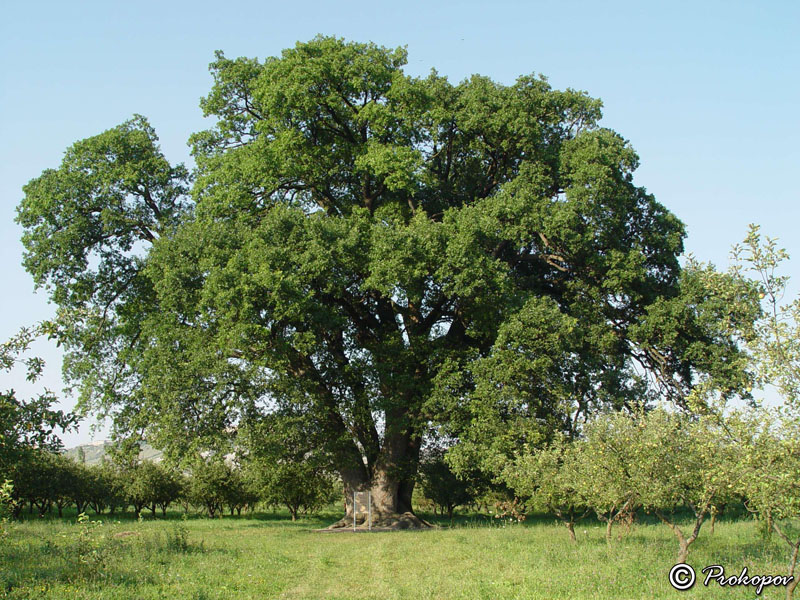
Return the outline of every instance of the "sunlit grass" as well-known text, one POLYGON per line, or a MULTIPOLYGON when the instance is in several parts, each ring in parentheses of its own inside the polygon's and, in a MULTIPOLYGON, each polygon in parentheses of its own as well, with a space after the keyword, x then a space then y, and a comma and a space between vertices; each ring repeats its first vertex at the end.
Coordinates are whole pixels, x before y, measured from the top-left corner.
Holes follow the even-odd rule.
MULTIPOLYGON (((675 559, 678 545, 666 527, 652 522, 641 523, 608 547, 600 524, 591 521, 577 528, 578 544, 571 544, 565 529, 548 518, 534 519, 520 525, 474 517, 458 519, 453 525, 428 531, 377 533, 322 533, 315 530, 335 520, 334 512, 292 523, 282 515, 260 514, 250 518, 186 519, 174 513, 169 520, 137 520, 103 516, 103 524, 87 527, 68 519, 14 524, 0 546, 0 598, 172 599, 283 598, 397 599, 518 598, 522 599, 689 598, 755 598, 754 588, 703 587, 701 567, 719 563, 733 576, 746 566, 750 574, 785 573, 788 554, 778 540, 764 541, 756 524, 747 518, 719 522, 713 537, 705 529, 693 547, 689 561, 698 571, 698 582, 691 591, 681 593, 671 589, 666 576, 675 559)), ((762 597, 784 597, 783 589, 770 589, 762 597)))

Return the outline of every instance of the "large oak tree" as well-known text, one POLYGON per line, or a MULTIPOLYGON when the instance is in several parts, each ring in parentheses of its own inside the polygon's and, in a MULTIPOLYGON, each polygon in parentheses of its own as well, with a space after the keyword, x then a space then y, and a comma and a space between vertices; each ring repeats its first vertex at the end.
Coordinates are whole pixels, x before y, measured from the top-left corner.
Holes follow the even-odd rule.
POLYGON ((217 58, 210 67, 216 83, 201 107, 216 123, 191 139, 197 166, 193 175, 166 162, 151 126, 141 116, 71 147, 61 166, 28 183, 17 220, 25 227, 26 267, 70 317, 60 333, 69 352, 65 373, 80 388, 82 407, 113 415, 119 433, 142 432, 154 444, 179 453, 206 446, 273 411, 302 416, 306 444, 338 470, 347 492, 347 523, 352 522, 352 490, 371 490, 377 523, 415 525, 410 501, 424 437, 434 427, 460 442, 465 462, 485 442, 502 455, 521 442, 539 443, 555 430, 572 435, 585 415, 600 405, 622 406, 631 397, 656 388, 683 399, 696 375, 716 359, 697 348, 732 349, 696 324, 682 297, 679 262, 684 232, 681 222, 632 181, 639 158, 621 135, 599 126, 601 103, 582 92, 553 90, 543 77, 525 76, 508 86, 477 75, 456 85, 434 72, 422 79, 403 73, 406 51, 319 37, 266 60, 217 58))

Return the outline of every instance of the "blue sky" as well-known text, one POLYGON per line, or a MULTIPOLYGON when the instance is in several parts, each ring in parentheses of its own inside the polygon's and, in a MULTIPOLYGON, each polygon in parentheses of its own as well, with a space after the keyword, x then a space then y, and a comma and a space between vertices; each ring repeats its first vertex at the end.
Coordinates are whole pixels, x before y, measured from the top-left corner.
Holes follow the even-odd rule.
MULTIPOLYGON (((786 272, 800 282, 800 237, 795 232, 800 214, 797 177, 800 162, 800 2, 722 2, 422 2, 168 2, 156 2, 70 2, 6 3, 0 30, 0 240, 4 293, 0 295, 0 340, 12 335, 19 327, 48 317, 52 312, 43 294, 34 294, 31 280, 21 267, 20 229, 12 222, 23 185, 46 168, 58 166, 65 149, 75 141, 103 131, 138 113, 148 117, 160 136, 163 151, 172 162, 190 162, 186 140, 192 132, 207 127, 197 103, 212 85, 207 66, 218 48, 230 56, 269 56, 319 33, 393 47, 406 44, 409 54, 408 73, 424 76, 432 67, 456 82, 476 72, 508 84, 521 74, 543 73, 555 88, 578 88, 604 100, 604 124, 630 140, 642 159, 636 179, 688 225, 686 248, 698 258, 725 267, 730 246, 743 238, 749 222, 758 223, 795 257, 786 272)), ((37 348, 50 362, 44 385, 59 390, 58 351, 42 344, 37 348)), ((65 438, 68 446, 91 438, 87 427, 65 438)), ((0 386, 27 390, 17 376, 0 378, 0 386)))

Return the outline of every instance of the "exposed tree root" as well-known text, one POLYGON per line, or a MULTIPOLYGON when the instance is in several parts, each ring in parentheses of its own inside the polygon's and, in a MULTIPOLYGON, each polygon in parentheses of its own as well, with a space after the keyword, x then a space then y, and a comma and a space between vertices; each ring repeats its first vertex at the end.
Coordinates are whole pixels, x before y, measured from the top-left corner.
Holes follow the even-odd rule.
MULTIPOLYGON (((373 514, 372 519, 372 530, 381 531, 401 530, 410 529, 428 529, 434 526, 410 512, 404 513, 373 514)), ((342 531, 353 530, 353 516, 348 515, 321 531, 342 531)), ((367 516, 359 514, 356 518, 356 531, 365 531, 369 529, 367 516)))

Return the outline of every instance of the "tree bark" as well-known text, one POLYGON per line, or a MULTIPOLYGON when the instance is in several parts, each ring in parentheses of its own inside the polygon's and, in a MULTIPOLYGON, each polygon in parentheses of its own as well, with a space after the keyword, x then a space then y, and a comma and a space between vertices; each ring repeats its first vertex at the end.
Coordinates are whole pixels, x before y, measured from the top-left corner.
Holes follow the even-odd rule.
POLYGON ((570 521, 565 521, 564 523, 569 533, 571 541, 573 542, 577 542, 577 540, 574 528, 574 522, 570 521))
POLYGON ((407 420, 406 407, 387 410, 384 441, 374 465, 367 464, 359 455, 356 465, 351 457, 339 471, 344 485, 346 509, 346 516, 329 528, 352 528, 355 519, 356 527, 364 529, 370 527, 368 511, 355 511, 353 504, 354 492, 371 492, 371 526, 392 529, 427 528, 429 524, 418 518, 413 512, 412 499, 420 453, 420 440, 412 432, 407 420))
POLYGON ((800 549, 800 539, 793 546, 793 548, 788 575, 792 578, 786 589, 787 600, 792 600, 794 591, 798 584, 798 580, 794 576, 796 566, 798 557, 798 552, 800 549))
POLYGON ((687 538, 679 527, 668 519, 659 509, 654 512, 659 518, 663 522, 672 530, 679 542, 678 563, 685 563, 687 559, 690 545, 697 539, 707 511, 703 510, 695 512, 696 518, 691 535, 687 538))
POLYGON ((787 534, 780 528, 778 524, 773 521, 772 524, 775 530, 779 535, 789 546, 792 550, 788 573, 788 576, 792 578, 786 589, 786 596, 787 600, 792 600, 794 591, 798 584, 798 580, 794 576, 798 558, 798 554, 800 551, 800 537, 796 541, 789 538, 787 534))
POLYGON ((356 512, 353 503, 354 492, 371 492, 371 527, 399 529, 428 528, 429 524, 419 518, 414 514, 410 499, 415 484, 411 478, 402 478, 385 469, 375 467, 371 481, 353 477, 345 479, 346 475, 352 475, 352 471, 341 474, 344 484, 346 512, 344 517, 329 527, 329 529, 352 528, 355 516, 356 528, 367 529, 369 525, 369 512, 362 510, 356 512))

